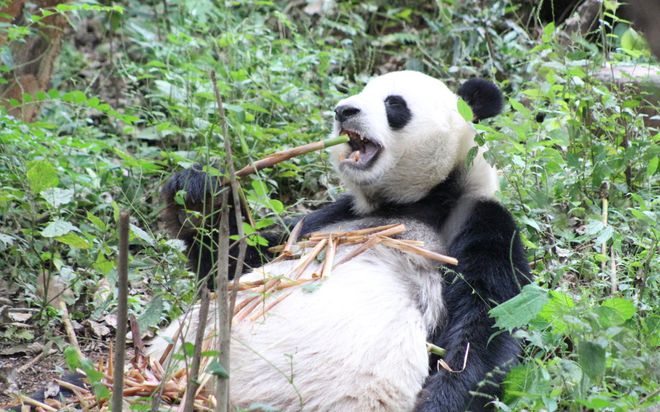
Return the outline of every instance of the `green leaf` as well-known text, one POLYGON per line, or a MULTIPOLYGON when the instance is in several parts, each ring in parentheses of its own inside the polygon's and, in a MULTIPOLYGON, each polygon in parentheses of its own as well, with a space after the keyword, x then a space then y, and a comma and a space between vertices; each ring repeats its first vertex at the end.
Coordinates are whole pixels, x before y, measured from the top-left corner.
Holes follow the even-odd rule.
POLYGON ((155 242, 152 236, 150 236, 147 232, 133 224, 130 224, 130 228, 132 233, 137 237, 145 242, 150 245, 154 245, 155 242))
POLYGON ((568 295, 564 293, 556 291, 549 291, 549 300, 543 307, 539 314, 540 317, 552 325, 557 332, 561 334, 565 333, 568 327, 568 325, 564 319, 564 316, 573 312, 575 304, 572 298, 568 295))
POLYGON ((157 325, 161 319, 161 315, 164 310, 164 304, 162 296, 156 295, 149 303, 147 307, 141 315, 137 319, 137 323, 141 331, 146 331, 150 328, 157 325))
POLYGON ((209 364, 206 369, 206 371, 222 379, 228 379, 229 375, 227 371, 218 361, 214 359, 209 364))
POLYGON ((39 160, 28 163, 27 177, 28 184, 33 193, 38 193, 49 188, 57 186, 59 181, 55 167, 49 162, 45 160, 39 160))
POLYGON ((463 118, 465 120, 468 122, 472 122, 474 118, 473 112, 471 108, 467 102, 466 102, 461 98, 459 98, 457 102, 457 108, 459 113, 463 118))
POLYGON ((107 225, 100 219, 91 213, 87 212, 86 216, 89 221, 98 229, 102 231, 104 231, 107 229, 107 225))
POLYGON ((653 175, 656 171, 658 167, 660 161, 660 157, 656 156, 651 159, 651 160, 647 166, 646 171, 646 175, 649 177, 653 175))
POLYGON ((626 321, 634 316, 636 310, 633 302, 623 298, 611 298, 603 302, 601 306, 594 310, 598 314, 600 322, 606 327, 614 326, 623 324, 626 321))
POLYGON ((45 229, 41 232, 43 236, 49 238, 53 238, 63 236, 72 231, 78 231, 78 228, 67 221, 58 218, 47 225, 45 229))
POLYGON ((73 248, 80 249, 87 249, 91 246, 89 242, 83 238, 72 232, 70 232, 65 235, 56 237, 56 240, 69 246, 73 248))
POLYGON ((555 31, 555 27, 556 27, 554 22, 552 22, 548 24, 543 28, 542 41, 545 43, 549 42, 552 38, 552 36, 555 31))
POLYGON ((71 370, 75 370, 81 367, 81 359, 78 353, 73 346, 69 346, 65 348, 63 353, 66 365, 71 370))
POLYGON ((622 34, 620 42, 622 50, 626 53, 634 57, 638 57, 647 53, 648 51, 648 47, 644 38, 631 27, 622 34))
POLYGON ((56 187, 52 187, 41 191, 40 195, 45 199, 48 204, 54 208, 56 208, 62 205, 65 205, 71 202, 73 198, 74 192, 72 189, 61 189, 56 187))
POLYGON ((584 373, 592 379, 597 381, 605 373, 605 361, 606 355, 605 348, 595 343, 587 341, 581 341, 578 346, 578 355, 579 363, 584 373))
POLYGON ((548 300, 548 291, 534 284, 524 286, 520 294, 490 310, 490 315, 496 319, 496 326, 508 330, 526 325, 531 320, 535 318, 542 309, 548 300))

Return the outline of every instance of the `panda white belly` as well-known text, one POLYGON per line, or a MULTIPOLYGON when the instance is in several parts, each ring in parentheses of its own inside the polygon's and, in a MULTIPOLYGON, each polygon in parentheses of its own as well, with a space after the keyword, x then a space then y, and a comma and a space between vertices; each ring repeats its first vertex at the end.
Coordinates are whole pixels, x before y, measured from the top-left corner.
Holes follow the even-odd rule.
MULTIPOLYGON (((336 267, 327 278, 314 283, 312 288, 298 288, 261 317, 257 314, 279 295, 269 296, 250 316, 254 319, 235 322, 232 329, 230 383, 230 397, 233 404, 242 408, 254 403, 266 404, 283 411, 412 411, 416 397, 428 374, 428 358, 426 340, 430 325, 436 325, 442 309, 441 278, 436 267, 423 259, 382 246, 377 246, 336 267), (425 307, 424 301, 437 303, 425 307)), ((266 276, 289 276, 299 260, 274 262, 242 276, 241 281, 259 280, 266 276)), ((312 263, 301 277, 308 278, 313 272, 320 273, 320 263, 312 263)), ((335 261, 339 261, 353 247, 340 247, 335 261)), ((156 340, 150 351, 157 355, 164 341, 156 340)), ((171 337, 178 324, 174 322, 164 334, 171 337)), ((192 327, 185 339, 192 342, 194 335, 192 327)), ((197 319, 197 313, 192 313, 192 319, 197 319)), ((212 306, 210 314, 217 313, 212 306)))
MULTIPOLYGON (((408 284, 400 280, 404 274, 400 265, 384 264, 375 253, 369 253, 342 264, 313 292, 298 290, 268 312, 262 321, 242 322, 235 325, 232 333, 231 398, 238 406, 246 406, 255 401, 266 403, 283 410, 338 411, 403 411, 412 409, 416 395, 428 373, 428 359, 425 345, 427 332, 421 313, 412 299, 408 284)), ((288 264, 267 265, 266 269, 273 275, 288 264)), ((260 278, 262 274, 253 272, 243 279, 260 278)))

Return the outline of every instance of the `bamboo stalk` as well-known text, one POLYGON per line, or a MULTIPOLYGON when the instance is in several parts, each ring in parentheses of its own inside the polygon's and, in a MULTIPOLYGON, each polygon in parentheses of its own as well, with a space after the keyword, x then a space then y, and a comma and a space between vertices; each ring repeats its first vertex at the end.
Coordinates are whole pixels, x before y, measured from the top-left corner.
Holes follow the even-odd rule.
MULTIPOLYGON (((229 215, 228 194, 225 190, 222 194, 220 226, 218 237, 218 250, 216 283, 217 291, 218 329, 219 337, 216 349, 219 354, 217 360, 226 370, 230 370, 230 343, 231 315, 230 308, 231 304, 227 288, 229 280, 229 215)), ((210 76, 223 128, 225 151, 225 160, 226 168, 234 168, 231 159, 231 147, 229 143, 228 130, 226 123, 223 101, 217 87, 217 81, 215 72, 211 71, 210 76)), ((229 379, 222 378, 216 380, 216 396, 218 400, 215 412, 227 412, 229 408, 229 379)), ((241 203, 236 201, 238 194, 238 186, 236 182, 236 174, 231 170, 229 179, 232 189, 235 206, 241 203)), ((242 221, 237 213, 236 225, 241 227, 242 221)), ((233 289, 232 294, 237 293, 237 289, 233 289)), ((223 184, 228 183, 224 180, 223 184)))
POLYGON ((305 256, 301 258, 301 261, 297 267, 293 270, 292 274, 292 278, 297 279, 299 278, 311 263, 318 255, 325 246, 327 242, 327 239, 322 239, 312 250, 312 251, 305 256))
POLYGON ((291 255, 291 249, 293 245, 297 243, 299 235, 301 233, 304 222, 304 217, 298 221, 292 230, 287 241, 282 250, 282 255, 291 255))
POLYGON ((48 412, 57 412, 57 409, 54 408, 46 404, 33 399, 27 396, 21 394, 17 394, 18 397, 21 402, 38 408, 42 408, 44 410, 48 412))
POLYGON ((456 266, 458 264, 458 260, 454 258, 424 249, 420 247, 411 245, 405 242, 395 239, 384 237, 382 239, 382 243, 386 246, 394 248, 403 251, 419 255, 429 259, 456 266))
POLYGON ((286 293, 281 295, 275 299, 271 301, 268 305, 265 306, 261 312, 256 315, 253 315, 250 319, 251 321, 255 321, 259 318, 262 317, 275 306, 281 302, 295 291, 290 291, 286 293))
POLYGON ((336 242, 330 234, 328 241, 326 249, 326 255, 325 260, 323 264, 323 268, 321 272, 321 278, 326 277, 330 274, 333 267, 333 263, 336 252, 336 242))
POLYGON ((310 238, 320 238, 327 237, 331 235, 337 238, 345 236, 349 236, 353 235, 356 236, 372 234, 378 232, 389 229, 399 226, 403 226, 400 224, 395 224, 384 225, 382 226, 365 228, 352 231, 338 232, 323 232, 319 231, 310 233, 308 236, 310 238))
POLYGON ((380 237, 374 237, 369 239, 364 243, 358 247, 354 249, 346 255, 338 262, 334 265, 333 269, 342 264, 352 259, 361 254, 367 250, 375 246, 384 239, 380 237))
POLYGON ((254 162, 236 172, 236 176, 243 177, 265 168, 274 166, 276 164, 300 155, 319 150, 340 144, 347 143, 350 139, 346 136, 340 136, 338 137, 332 138, 310 143, 275 153, 254 162))
POLYGON ((192 412, 193 410, 194 396, 197 389, 197 378, 199 373, 201 360, 201 355, 207 320, 208 320, 209 300, 209 293, 207 288, 203 286, 201 293, 201 301, 199 313, 198 327, 196 332, 195 343, 195 348, 190 370, 188 376, 186 389, 184 394, 183 411, 186 412, 192 412))
POLYGON ((121 412, 123 407, 123 400, 122 391, 124 375, 124 367, 128 318, 127 314, 128 310, 127 306, 128 292, 128 271, 129 221, 130 215, 126 210, 120 213, 119 228, 118 267, 117 265, 118 278, 117 282, 118 286, 117 331, 116 337, 113 380, 112 407, 112 412, 121 412))
POLYGON ((59 307, 62 315, 62 319, 69 342, 73 347, 76 351, 79 357, 83 358, 84 356, 81 350, 72 324, 70 318, 66 304, 63 300, 59 300, 59 307))

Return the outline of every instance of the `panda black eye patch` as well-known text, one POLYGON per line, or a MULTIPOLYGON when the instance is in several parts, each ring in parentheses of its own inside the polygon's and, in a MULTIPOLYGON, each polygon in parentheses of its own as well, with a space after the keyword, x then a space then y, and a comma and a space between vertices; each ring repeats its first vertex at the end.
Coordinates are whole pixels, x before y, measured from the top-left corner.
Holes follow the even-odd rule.
POLYGON ((406 102, 401 96, 395 95, 390 95, 384 100, 388 124, 392 130, 397 130, 401 129, 408 124, 412 117, 412 113, 408 107, 406 102))

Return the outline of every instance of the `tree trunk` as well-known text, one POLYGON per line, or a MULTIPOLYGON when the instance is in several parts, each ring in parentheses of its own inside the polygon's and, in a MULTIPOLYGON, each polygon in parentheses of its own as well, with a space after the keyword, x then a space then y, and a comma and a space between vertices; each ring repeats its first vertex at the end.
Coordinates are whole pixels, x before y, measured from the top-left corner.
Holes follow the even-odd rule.
MULTIPOLYGON (((32 31, 27 37, 9 44, 13 62, 13 66, 10 71, 2 76, 8 81, 0 86, 0 104, 6 106, 10 114, 25 121, 34 121, 39 113, 40 104, 34 102, 24 103, 15 107, 9 103, 10 99, 14 99, 22 103, 24 94, 33 95, 48 88, 56 59, 60 51, 61 41, 67 21, 61 14, 53 14, 32 25, 32 31)), ((0 9, 0 13, 5 13, 13 17, 12 23, 16 25, 26 25, 30 24, 24 19, 25 0, 12 1, 9 6, 0 9)), ((37 0, 32 3, 38 8, 51 8, 67 0, 37 0)), ((4 35, 0 39, 0 44, 4 44, 7 40, 4 35)), ((33 13, 39 15, 39 10, 33 13)), ((7 22, 7 18, 2 20, 7 22)))

